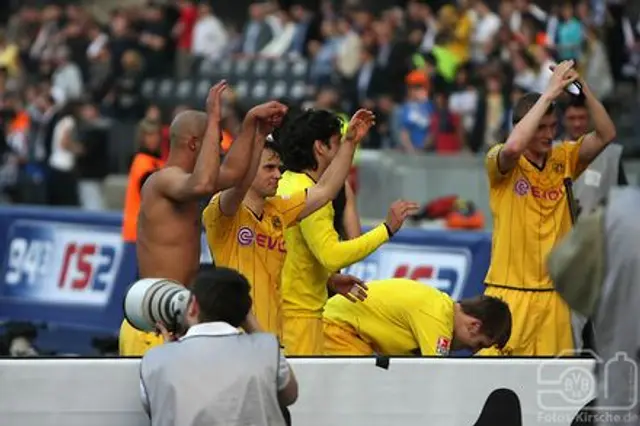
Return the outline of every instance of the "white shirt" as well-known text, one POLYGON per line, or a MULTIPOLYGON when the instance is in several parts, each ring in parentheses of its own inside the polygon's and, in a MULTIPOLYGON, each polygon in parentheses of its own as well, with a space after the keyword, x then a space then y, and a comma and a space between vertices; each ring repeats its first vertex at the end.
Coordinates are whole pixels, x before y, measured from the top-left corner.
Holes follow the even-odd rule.
POLYGON ((49 160, 49 164, 52 168, 60 171, 69 172, 74 169, 76 160, 76 155, 72 152, 62 147, 62 142, 64 135, 72 133, 76 125, 75 120, 72 116, 66 116, 56 123, 53 131, 52 142, 52 150, 49 160))
POLYGON ((201 56, 212 59, 218 59, 225 52, 226 46, 229 40, 228 34, 222 22, 216 16, 207 16, 197 21, 193 29, 192 42, 192 54, 196 56, 201 56))
POLYGON ((52 79, 52 88, 59 90, 64 97, 63 101, 80 98, 83 94, 83 84, 82 75, 79 67, 73 63, 69 63, 57 68, 53 74, 52 79))
POLYGON ((473 59, 479 62, 484 62, 486 59, 486 54, 484 50, 485 45, 494 38, 500 29, 501 25, 501 19, 494 13, 488 13, 485 17, 477 17, 472 38, 473 51, 472 53, 473 59))
MULTIPOLYGON (((225 322, 209 322, 207 323, 201 323, 190 327, 187 332, 180 340, 190 337, 197 336, 220 336, 240 334, 242 332, 225 322)), ((284 356, 282 351, 280 351, 279 369, 277 375, 278 391, 283 390, 289 383, 291 376, 291 371, 289 365, 284 356)), ((148 398, 143 384, 141 380, 140 385, 140 390, 142 403, 144 408, 147 413, 150 411, 148 398)))

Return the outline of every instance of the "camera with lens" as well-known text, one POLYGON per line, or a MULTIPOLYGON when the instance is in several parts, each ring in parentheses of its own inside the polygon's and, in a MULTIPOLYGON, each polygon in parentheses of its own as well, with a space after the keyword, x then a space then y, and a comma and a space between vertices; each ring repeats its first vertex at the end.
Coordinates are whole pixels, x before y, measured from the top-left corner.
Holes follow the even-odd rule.
POLYGON ((191 295, 189 290, 176 281, 160 278, 147 278, 136 281, 128 290, 124 300, 124 317, 134 327, 139 330, 149 332, 157 331, 156 323, 161 322, 169 332, 176 333, 183 331, 187 328, 185 317, 191 295))

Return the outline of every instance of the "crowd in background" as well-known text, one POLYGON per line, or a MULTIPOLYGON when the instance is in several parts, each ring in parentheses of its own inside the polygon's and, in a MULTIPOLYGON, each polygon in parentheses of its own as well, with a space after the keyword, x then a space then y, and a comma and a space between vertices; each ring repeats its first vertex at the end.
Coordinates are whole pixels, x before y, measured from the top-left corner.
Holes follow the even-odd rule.
MULTIPOLYGON (((541 91, 550 75, 549 66, 557 60, 574 59, 583 77, 602 100, 615 96, 617 84, 626 80, 635 83, 640 54, 635 17, 607 9, 600 0, 554 1, 552 10, 545 10, 528 0, 459 0, 432 2, 412 0, 374 15, 365 3, 322 1, 319 10, 310 10, 295 2, 281 8, 276 0, 251 3, 246 22, 239 26, 216 14, 215 2, 178 0, 112 11, 108 22, 99 22, 79 5, 19 8, 0 29, 0 118, 3 155, 0 182, 6 202, 78 206, 96 210, 105 208, 101 185, 107 174, 127 172, 113 169, 105 160, 111 125, 141 123, 129 143, 166 157, 168 146, 168 124, 174 114, 188 106, 179 105, 167 112, 144 100, 140 90, 146 77, 190 76, 196 60, 217 61, 232 57, 303 57, 309 61, 308 94, 303 106, 326 108, 348 116, 361 106, 375 110, 378 124, 365 143, 365 148, 397 149, 409 153, 428 151, 436 154, 483 153, 509 130, 512 101, 526 91, 541 91)), ((224 150, 232 143, 247 106, 230 89, 224 116, 224 150)))

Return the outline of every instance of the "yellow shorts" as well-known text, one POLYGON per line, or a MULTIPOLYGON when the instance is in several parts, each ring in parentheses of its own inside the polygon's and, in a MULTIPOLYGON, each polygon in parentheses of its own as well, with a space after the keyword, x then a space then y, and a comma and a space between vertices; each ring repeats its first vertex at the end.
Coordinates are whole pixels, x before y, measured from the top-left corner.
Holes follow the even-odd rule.
POLYGON ((484 294, 502 299, 509 305, 512 316, 512 331, 510 339, 503 351, 494 348, 484 349, 476 354, 480 356, 498 356, 502 355, 515 356, 551 356, 570 355, 574 349, 574 345, 571 324, 571 313, 569 308, 556 291, 523 291, 498 287, 487 286, 484 294))
POLYGON ((293 315, 289 316, 285 315, 283 326, 283 343, 286 356, 320 356, 324 353, 323 330, 323 322, 321 317, 299 316, 293 315))
POLYGON ((119 352, 120 356, 143 356, 145 352, 153 347, 163 344, 163 340, 162 336, 151 332, 143 332, 133 327, 125 320, 123 320, 120 330, 119 339, 119 352))
POLYGON ((374 351, 370 345, 359 337, 355 332, 348 327, 324 320, 323 326, 324 334, 324 354, 330 356, 365 356, 374 355, 374 351))

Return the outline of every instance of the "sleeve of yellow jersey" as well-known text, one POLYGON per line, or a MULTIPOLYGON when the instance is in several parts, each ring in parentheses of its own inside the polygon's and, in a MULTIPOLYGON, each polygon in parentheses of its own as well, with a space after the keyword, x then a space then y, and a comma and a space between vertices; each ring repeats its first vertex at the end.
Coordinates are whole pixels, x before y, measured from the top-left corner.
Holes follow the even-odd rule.
POLYGON ((282 215, 285 223, 283 224, 285 228, 293 225, 297 222, 297 218, 305 207, 306 204, 307 194, 306 190, 296 192, 290 196, 286 195, 271 197, 271 202, 282 215))
POLYGON ((305 241, 317 260, 329 271, 335 272, 361 260, 368 256, 389 239, 388 233, 383 223, 357 238, 346 241, 341 241, 334 227, 332 208, 330 204, 327 204, 300 222, 300 228, 305 241))
POLYGON ((584 165, 580 164, 579 158, 580 150, 584 136, 575 141, 565 141, 563 144, 563 148, 567 154, 568 162, 568 169, 567 174, 574 180, 578 178, 584 171, 588 165, 584 165))
POLYGON ((419 345, 420 352, 424 356, 433 356, 440 355, 437 350, 438 340, 441 338, 452 339, 451 328, 446 326, 447 321, 443 321, 438 318, 434 318, 434 312, 426 312, 424 308, 417 307, 408 310, 408 317, 411 330, 419 345))
POLYGON ((509 176, 510 172, 504 174, 500 171, 499 166, 499 153, 502 148, 505 144, 497 144, 490 149, 486 155, 485 162, 485 166, 489 179, 490 184, 498 183, 499 182, 508 176, 509 176))
POLYGON ((220 206, 220 194, 217 194, 203 211, 202 220, 206 233, 209 245, 211 248, 213 241, 224 241, 228 236, 229 232, 232 232, 232 225, 235 219, 235 216, 227 216, 222 213, 220 206))

